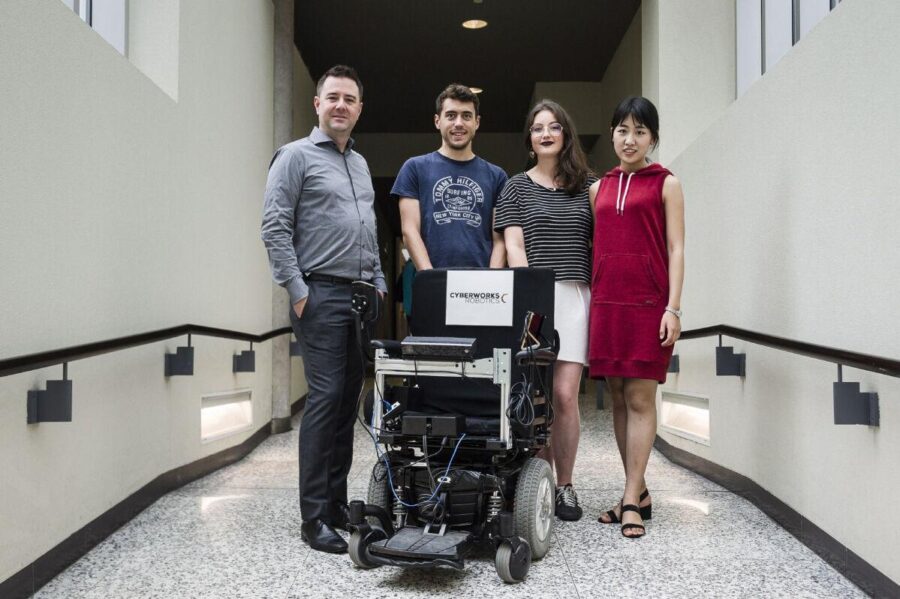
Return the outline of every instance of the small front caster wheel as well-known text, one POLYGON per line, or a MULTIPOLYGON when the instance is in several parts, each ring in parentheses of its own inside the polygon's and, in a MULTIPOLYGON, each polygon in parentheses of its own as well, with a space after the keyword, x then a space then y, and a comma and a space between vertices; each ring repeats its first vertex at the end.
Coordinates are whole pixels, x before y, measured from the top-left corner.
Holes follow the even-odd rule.
POLYGON ((364 535, 358 531, 352 532, 348 546, 348 551, 351 561, 358 567, 364 569, 371 569, 381 565, 372 561, 367 547, 372 543, 386 538, 385 533, 379 529, 373 529, 364 535))
POLYGON ((495 558, 495 564, 498 575, 505 583, 517 583, 522 581, 526 578, 531 562, 531 549, 526 541, 518 544, 516 551, 509 542, 503 542, 498 548, 495 558))

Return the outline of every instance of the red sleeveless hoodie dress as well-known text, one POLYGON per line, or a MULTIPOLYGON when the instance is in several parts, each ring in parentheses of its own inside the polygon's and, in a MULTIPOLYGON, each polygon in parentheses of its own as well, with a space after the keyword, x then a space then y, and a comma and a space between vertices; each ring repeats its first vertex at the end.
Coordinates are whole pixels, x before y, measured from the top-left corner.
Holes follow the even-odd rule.
POLYGON ((592 378, 611 376, 617 377, 651 379, 664 382, 673 347, 660 347, 659 328, 668 300, 668 258, 665 216, 662 197, 663 184, 670 171, 655 163, 630 174, 617 167, 604 175, 596 199, 590 320, 589 373, 592 378))

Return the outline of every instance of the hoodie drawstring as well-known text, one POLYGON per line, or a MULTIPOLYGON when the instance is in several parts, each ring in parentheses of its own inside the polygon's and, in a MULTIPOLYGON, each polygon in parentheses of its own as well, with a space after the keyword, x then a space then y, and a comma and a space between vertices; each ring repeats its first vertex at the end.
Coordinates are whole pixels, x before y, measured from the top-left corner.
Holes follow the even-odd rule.
POLYGON ((622 183, 624 172, 620 172, 616 204, 616 212, 619 216, 624 214, 625 203, 631 179, 634 173, 629 173, 629 175, 625 185, 624 193, 622 193, 622 183))

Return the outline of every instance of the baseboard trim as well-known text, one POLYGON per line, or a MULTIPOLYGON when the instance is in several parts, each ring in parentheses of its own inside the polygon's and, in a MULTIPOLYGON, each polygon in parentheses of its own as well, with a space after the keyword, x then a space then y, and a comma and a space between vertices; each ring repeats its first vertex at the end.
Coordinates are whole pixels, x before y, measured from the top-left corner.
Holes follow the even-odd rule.
POLYGON ((306 400, 308 396, 308 393, 299 397, 291 406, 291 416, 295 415, 301 411, 305 406, 306 400))
POLYGON ((700 475, 749 501, 789 532, 867 594, 873 597, 900 597, 900 585, 874 567, 782 501, 749 478, 674 446, 657 435, 654 445, 657 450, 674 463, 700 475))
POLYGON ((243 458, 270 435, 271 424, 267 423, 250 437, 240 444, 164 473, 86 525, 30 564, 0 584, 0 597, 12 599, 30 597, 40 588, 141 512, 167 493, 243 458))
POLYGON ((270 431, 272 435, 288 432, 292 430, 291 417, 285 417, 283 418, 273 418, 271 422, 271 429, 270 431))

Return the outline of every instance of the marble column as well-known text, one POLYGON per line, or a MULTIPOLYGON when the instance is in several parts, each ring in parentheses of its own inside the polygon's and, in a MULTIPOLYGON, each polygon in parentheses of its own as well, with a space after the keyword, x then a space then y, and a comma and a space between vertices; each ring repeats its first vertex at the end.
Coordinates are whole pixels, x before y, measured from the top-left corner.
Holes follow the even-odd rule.
MULTIPOLYGON (((292 113, 294 25, 294 0, 273 0, 274 8, 274 90, 273 145, 275 149, 292 141, 293 123, 292 113)), ((291 360, 289 350, 290 335, 283 335, 272 340, 272 413, 271 432, 274 434, 291 431, 291 360)), ((289 314, 289 299, 285 290, 278 285, 272 284, 272 328, 290 325, 289 314)))

